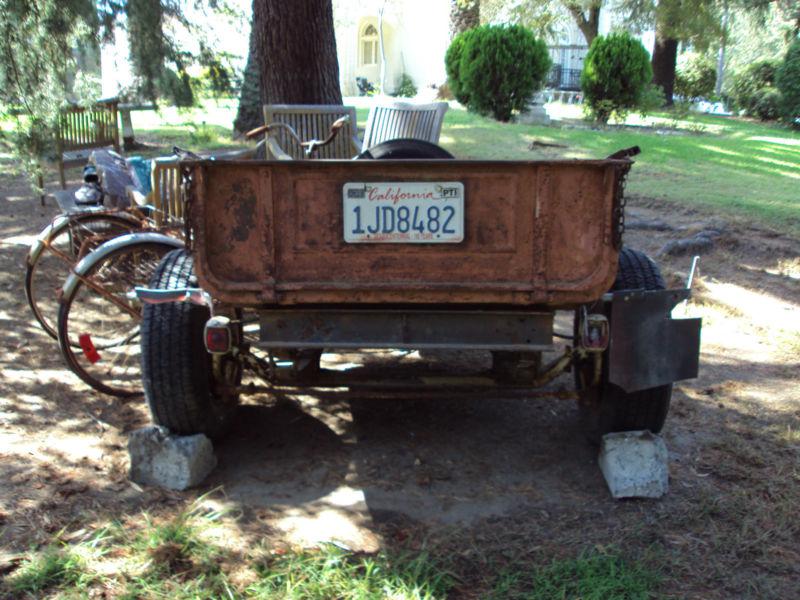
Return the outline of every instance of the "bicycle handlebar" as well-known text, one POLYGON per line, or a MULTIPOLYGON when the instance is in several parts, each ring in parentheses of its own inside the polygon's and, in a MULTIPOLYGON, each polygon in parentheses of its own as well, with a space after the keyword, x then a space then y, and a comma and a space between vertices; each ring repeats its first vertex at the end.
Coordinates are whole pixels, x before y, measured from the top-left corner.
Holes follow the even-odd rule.
POLYGON ((264 133, 268 133, 275 129, 284 129, 294 140, 299 145, 304 148, 306 156, 311 156, 316 149, 330 144, 335 138, 340 130, 350 119, 348 114, 336 120, 331 124, 328 136, 323 140, 311 139, 313 140, 303 141, 291 126, 285 123, 275 122, 263 125, 247 132, 245 135, 249 140, 264 133))

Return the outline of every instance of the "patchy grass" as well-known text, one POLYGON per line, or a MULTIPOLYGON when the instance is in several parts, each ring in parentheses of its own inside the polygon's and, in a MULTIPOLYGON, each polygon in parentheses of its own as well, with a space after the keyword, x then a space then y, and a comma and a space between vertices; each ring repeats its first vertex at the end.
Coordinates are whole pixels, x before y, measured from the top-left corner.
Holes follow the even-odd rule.
POLYGON ((258 544, 235 550, 221 542, 224 512, 214 509, 204 495, 175 516, 161 519, 147 513, 109 524, 70 545, 57 540, 40 552, 32 552, 0 589, 1 597, 38 598, 111 597, 124 599, 163 598, 178 600, 204 598, 230 598, 326 600, 333 598, 368 600, 440 600, 462 597, 496 599, 537 600, 571 598, 586 600, 634 600, 651 598, 660 584, 661 575, 646 563, 625 559, 616 550, 596 548, 581 555, 544 564, 525 561, 512 563, 500 568, 486 568, 478 574, 478 565, 465 566, 453 560, 453 549, 416 543, 407 549, 385 550, 374 554, 356 553, 331 543, 312 549, 296 549, 258 544))
POLYGON ((502 574, 488 598, 500 600, 544 600, 563 599, 598 600, 645 600, 654 596, 661 577, 643 563, 625 560, 618 553, 594 551, 573 559, 559 560, 528 573, 518 568, 502 574))
POLYGON ((6 581, 6 587, 11 593, 19 595, 28 594, 35 595, 52 588, 72 588, 78 590, 83 589, 90 578, 82 558, 70 548, 53 543, 40 552, 30 554, 11 577, 6 581))
POLYGON ((453 584, 453 577, 427 553, 391 555, 384 553, 373 555, 354 555, 341 549, 334 545, 328 544, 316 550, 284 553, 270 556, 257 566, 258 580, 247 589, 247 594, 259 598, 293 598, 315 600, 325 600, 335 598, 431 600, 446 597, 453 584))

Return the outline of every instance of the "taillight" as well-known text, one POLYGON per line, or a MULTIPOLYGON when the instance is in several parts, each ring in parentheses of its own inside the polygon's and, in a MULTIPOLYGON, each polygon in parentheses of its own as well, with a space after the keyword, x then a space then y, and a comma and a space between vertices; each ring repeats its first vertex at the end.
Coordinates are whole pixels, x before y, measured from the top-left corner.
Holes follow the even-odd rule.
POLYGON ((205 345, 208 352, 214 354, 225 354, 231 351, 233 340, 229 317, 216 316, 209 319, 205 326, 205 345))

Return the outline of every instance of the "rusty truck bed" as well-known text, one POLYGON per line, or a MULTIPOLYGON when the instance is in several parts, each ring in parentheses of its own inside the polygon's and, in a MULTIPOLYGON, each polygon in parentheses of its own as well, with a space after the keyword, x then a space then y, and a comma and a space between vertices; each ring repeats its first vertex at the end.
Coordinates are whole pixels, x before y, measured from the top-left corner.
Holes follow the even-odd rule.
POLYGON ((189 240, 200 285, 220 302, 244 306, 315 304, 490 304, 565 307, 596 300, 611 287, 616 272, 619 248, 620 183, 631 163, 627 160, 469 161, 458 160, 380 161, 202 161, 186 163, 189 240), (347 182, 412 182, 451 181, 463 183, 464 215, 463 242, 448 244, 348 244, 343 237, 343 188, 347 182))

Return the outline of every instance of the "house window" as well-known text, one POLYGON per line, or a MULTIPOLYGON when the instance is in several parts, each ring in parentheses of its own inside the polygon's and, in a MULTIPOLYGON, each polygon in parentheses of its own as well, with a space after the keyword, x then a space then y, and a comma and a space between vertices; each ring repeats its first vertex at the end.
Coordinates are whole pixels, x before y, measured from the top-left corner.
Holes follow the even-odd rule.
POLYGON ((363 29, 360 38, 361 60, 361 66, 378 65, 378 33, 376 28, 370 24, 363 29))

